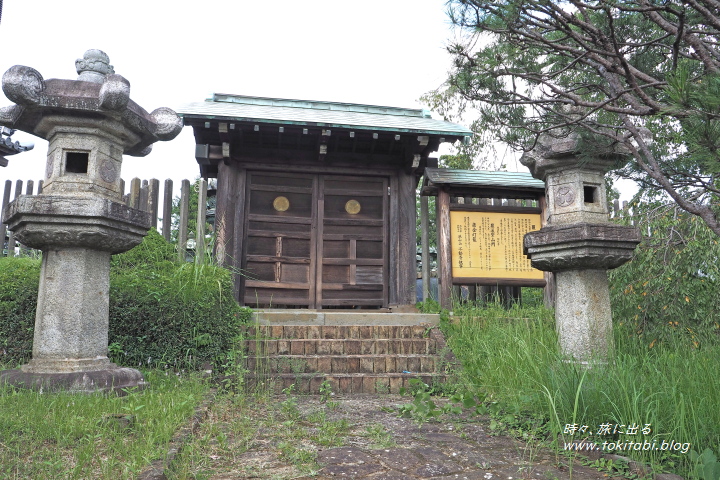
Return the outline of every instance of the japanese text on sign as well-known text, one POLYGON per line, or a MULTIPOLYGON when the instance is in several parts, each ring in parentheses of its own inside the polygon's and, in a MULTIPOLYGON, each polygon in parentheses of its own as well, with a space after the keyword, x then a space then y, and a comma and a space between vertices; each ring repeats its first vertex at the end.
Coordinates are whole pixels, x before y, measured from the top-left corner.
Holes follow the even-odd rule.
POLYGON ((450 211, 452 263, 452 276, 456 278, 495 278, 518 279, 543 279, 543 272, 531 267, 530 261, 523 253, 523 238, 527 232, 540 229, 540 214, 523 214, 488 212, 474 212, 450 211))

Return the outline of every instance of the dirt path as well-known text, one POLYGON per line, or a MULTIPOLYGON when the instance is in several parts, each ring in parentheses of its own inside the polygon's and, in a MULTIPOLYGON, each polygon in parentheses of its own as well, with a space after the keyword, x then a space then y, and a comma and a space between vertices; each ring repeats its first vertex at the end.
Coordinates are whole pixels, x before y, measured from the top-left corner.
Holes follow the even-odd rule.
POLYGON ((577 461, 571 463, 567 457, 559 456, 535 443, 526 444, 509 437, 492 435, 487 416, 466 419, 443 417, 441 421, 421 423, 397 415, 397 406, 409 403, 409 398, 395 395, 333 397, 329 399, 316 396, 292 396, 272 396, 267 402, 247 400, 237 403, 220 399, 213 404, 206 419, 173 465, 174 475, 167 478, 240 479, 362 479, 385 480, 416 479, 503 480, 522 479, 563 480, 577 479, 608 480, 609 475, 583 466, 577 461))

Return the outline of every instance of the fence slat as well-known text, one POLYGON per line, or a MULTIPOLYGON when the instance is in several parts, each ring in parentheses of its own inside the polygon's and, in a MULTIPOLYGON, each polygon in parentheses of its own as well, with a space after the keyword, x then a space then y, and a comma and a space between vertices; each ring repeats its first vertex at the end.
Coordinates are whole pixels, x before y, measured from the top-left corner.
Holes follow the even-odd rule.
MULTIPOLYGON (((9 204, 12 186, 11 180, 6 180, 5 183, 2 202, 2 210, 0 210, 0 217, 5 208, 9 204)), ((5 237, 7 230, 7 226, 0 221, 0 256, 2 256, 4 247, 5 237)))
POLYGON ((180 215, 178 238, 178 253, 180 261, 185 261, 188 236, 188 216, 189 206, 190 184, 189 180, 183 180, 181 184, 180 215))
POLYGON ((205 248, 205 229, 207 200, 207 179, 201 179, 199 185, 198 200, 198 204, 196 234, 196 254, 195 258, 197 263, 201 263, 204 262, 205 248))
POLYGON ((140 209, 140 200, 141 182, 139 178, 136 177, 131 180, 131 182, 128 202, 128 206, 135 209, 140 209))
POLYGON ((157 220, 158 218, 159 187, 159 180, 153 178, 149 181, 148 186, 148 210, 151 214, 151 226, 156 229, 158 224, 157 220))
POLYGON ((162 222, 162 235, 169 243, 171 240, 172 200, 173 182, 171 179, 166 179, 164 183, 163 213, 162 222))
MULTIPOLYGON (((8 256, 15 256, 15 237, 14 232, 11 231, 8 235, 8 256)), ((15 193, 13 198, 16 199, 21 195, 22 191, 23 181, 17 179, 15 187, 15 193)))
POLYGON ((139 198, 138 202, 140 210, 147 212, 149 211, 149 188, 147 180, 142 180, 140 190, 139 198))

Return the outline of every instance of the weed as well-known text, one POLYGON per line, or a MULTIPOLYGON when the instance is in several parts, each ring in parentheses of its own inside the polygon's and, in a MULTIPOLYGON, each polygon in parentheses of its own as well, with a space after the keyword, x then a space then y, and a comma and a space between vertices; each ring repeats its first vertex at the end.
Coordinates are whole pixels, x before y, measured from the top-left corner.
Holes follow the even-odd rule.
POLYGON ((372 448, 390 448, 396 445, 391 432, 390 432, 381 424, 373 424, 366 427, 366 435, 373 441, 372 448))
POLYGON ((720 462, 718 462, 716 456, 711 449, 708 448, 701 453, 703 454, 698 454, 696 451, 692 450, 690 455, 691 461, 695 464, 694 475, 700 480, 716 480, 720 479, 720 462))
POLYGON ((375 385, 375 392, 378 394, 388 394, 390 390, 390 387, 388 383, 384 381, 380 380, 376 380, 375 385))
POLYGON ((329 381, 326 378, 321 384, 319 388, 319 392, 321 399, 322 403, 327 403, 334 394, 332 391, 332 387, 329 381))

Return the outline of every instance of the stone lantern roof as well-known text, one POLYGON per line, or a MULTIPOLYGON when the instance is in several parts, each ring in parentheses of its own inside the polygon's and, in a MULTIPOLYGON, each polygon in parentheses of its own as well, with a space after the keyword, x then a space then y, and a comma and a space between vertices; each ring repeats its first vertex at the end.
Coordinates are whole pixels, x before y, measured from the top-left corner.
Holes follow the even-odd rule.
POLYGON ((13 141, 11 137, 15 130, 4 127, 0 127, 0 166, 4 167, 8 165, 8 160, 3 157, 12 155, 33 149, 34 144, 30 143, 21 143, 17 141, 13 141))
POLYGON ((44 79, 38 71, 30 67, 17 65, 12 67, 3 75, 2 85, 5 95, 16 104, 0 109, 0 124, 28 132, 48 140, 61 128, 73 122, 73 117, 77 117, 77 123, 83 123, 90 117, 94 122, 94 127, 122 140, 125 154, 133 156, 146 156, 151 150, 151 144, 160 140, 169 140, 177 136, 182 128, 182 122, 172 109, 161 107, 149 113, 130 99, 130 82, 113 71, 106 54, 99 50, 89 50, 75 63, 79 74, 77 80, 55 79, 44 79))

